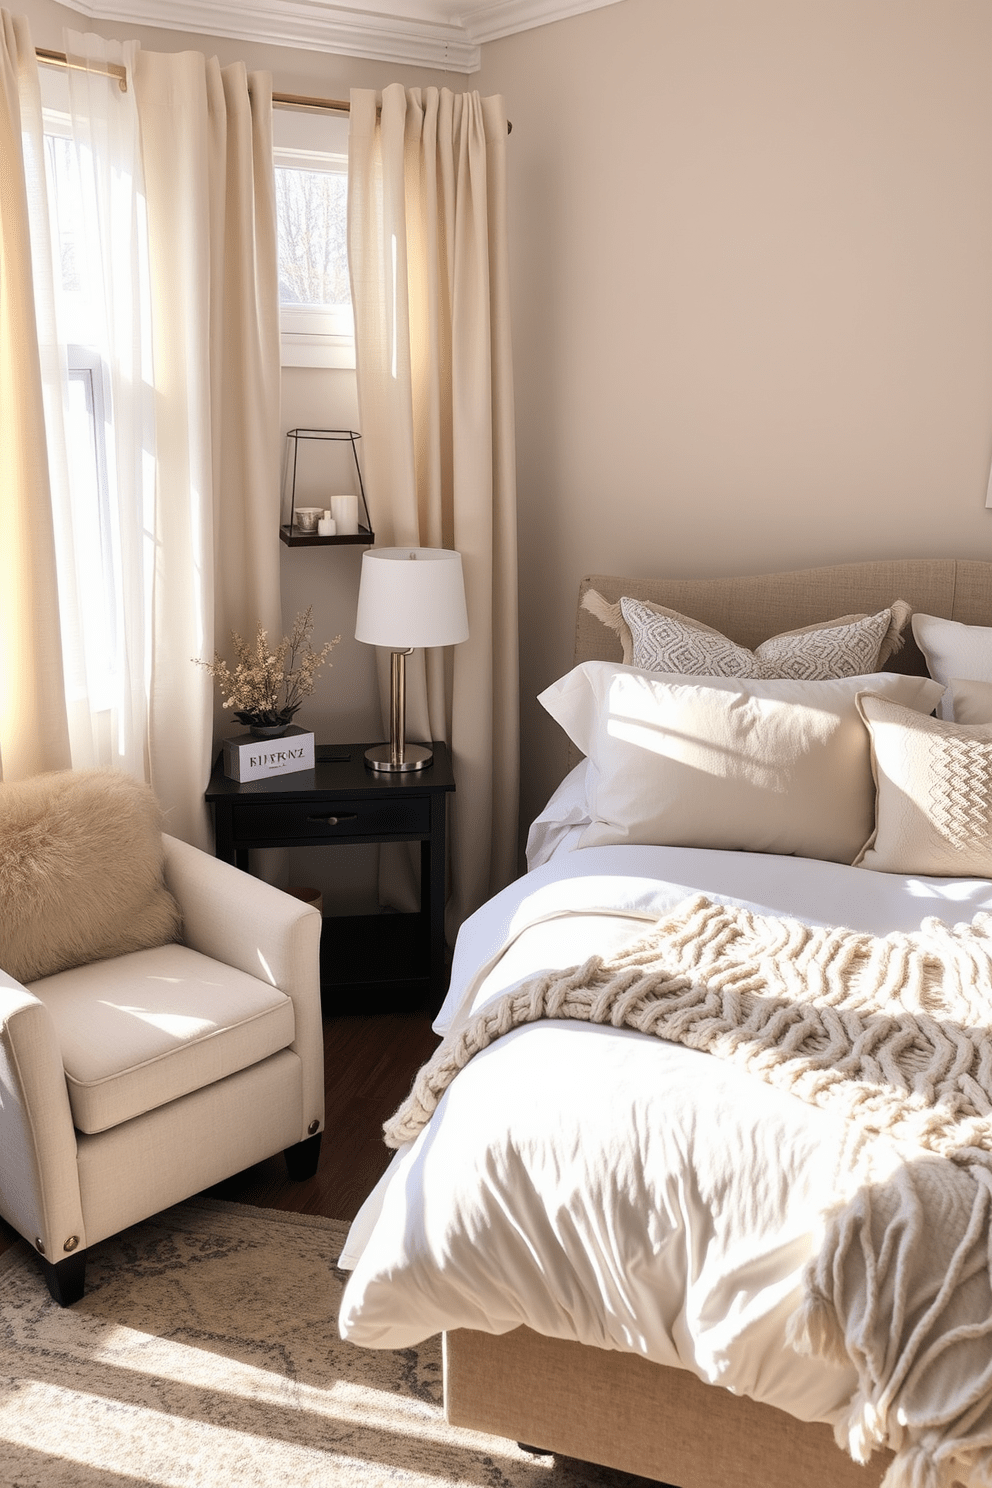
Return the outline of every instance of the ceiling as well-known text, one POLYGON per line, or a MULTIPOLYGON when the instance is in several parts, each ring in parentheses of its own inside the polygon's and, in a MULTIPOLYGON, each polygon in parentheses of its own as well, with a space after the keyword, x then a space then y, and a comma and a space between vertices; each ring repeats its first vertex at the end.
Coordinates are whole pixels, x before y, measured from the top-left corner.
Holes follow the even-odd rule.
POLYGON ((614 3, 621 0, 367 0, 363 5, 346 0, 328 4, 328 0, 62 0, 73 9, 92 18, 275 44, 316 49, 383 61, 433 66, 469 73, 479 68, 482 43, 614 3))

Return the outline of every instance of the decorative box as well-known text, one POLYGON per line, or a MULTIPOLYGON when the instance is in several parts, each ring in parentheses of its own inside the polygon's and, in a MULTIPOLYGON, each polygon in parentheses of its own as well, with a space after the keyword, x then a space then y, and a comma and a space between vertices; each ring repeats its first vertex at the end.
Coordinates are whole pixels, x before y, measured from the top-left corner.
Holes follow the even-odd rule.
POLYGON ((223 740, 223 770, 227 777, 239 782, 249 781, 314 769, 314 734, 296 725, 290 725, 282 735, 274 738, 261 738, 246 732, 223 740))

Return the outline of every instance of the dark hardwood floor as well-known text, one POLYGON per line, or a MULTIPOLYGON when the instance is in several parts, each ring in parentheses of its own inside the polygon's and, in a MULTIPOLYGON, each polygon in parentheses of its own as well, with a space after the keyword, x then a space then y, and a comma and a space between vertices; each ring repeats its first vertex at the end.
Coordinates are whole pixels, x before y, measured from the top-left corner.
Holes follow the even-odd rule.
POLYGON ((313 1179, 295 1183, 288 1178, 284 1159, 280 1154, 208 1190, 211 1196, 239 1202, 351 1221, 393 1156, 382 1140, 382 1124, 408 1093, 417 1070, 433 1052, 439 1041, 430 1026, 432 1014, 425 1013, 330 1016, 324 1018, 325 1094, 326 1114, 319 1169, 313 1179))

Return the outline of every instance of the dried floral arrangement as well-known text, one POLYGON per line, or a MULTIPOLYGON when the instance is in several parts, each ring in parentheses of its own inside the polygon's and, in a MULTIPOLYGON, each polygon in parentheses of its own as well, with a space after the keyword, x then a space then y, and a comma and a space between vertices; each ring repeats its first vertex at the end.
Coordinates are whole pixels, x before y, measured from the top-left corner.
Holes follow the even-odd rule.
POLYGON ((258 623, 253 647, 233 630, 231 634, 237 660, 233 668, 215 652, 212 663, 194 657, 196 664, 204 667, 220 687, 224 709, 231 709, 235 718, 248 727, 274 729, 287 727, 305 698, 314 691, 316 675, 342 637, 336 636, 317 651, 311 644, 313 625, 311 606, 297 616, 291 634, 283 637, 275 648, 270 648, 267 631, 258 623))

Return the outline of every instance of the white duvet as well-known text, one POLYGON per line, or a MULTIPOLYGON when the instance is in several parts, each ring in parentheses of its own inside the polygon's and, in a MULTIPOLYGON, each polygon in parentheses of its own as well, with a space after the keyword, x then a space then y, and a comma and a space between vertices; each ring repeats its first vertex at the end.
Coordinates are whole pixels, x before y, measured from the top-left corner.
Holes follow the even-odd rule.
MULTIPOLYGON (((842 1133, 836 1121, 706 1055, 636 1033, 568 1021, 518 1028, 475 1057, 448 1089, 428 1127, 399 1153, 352 1227, 340 1264, 352 1270, 340 1313, 341 1334, 359 1345, 401 1349, 444 1329, 464 1327, 499 1333, 525 1323, 542 1334, 633 1352, 790 1411, 801 1419, 837 1422, 857 1382, 852 1368, 797 1356, 785 1342, 786 1322, 799 1302, 802 1270, 818 1246, 818 1214, 839 1157, 842 1133)), ((878 934, 918 928, 925 916, 967 922, 992 903, 989 881, 919 879, 788 857, 675 848, 622 846, 562 851, 489 902, 464 925, 456 947, 451 988, 435 1027, 442 1033, 481 1005, 542 969, 569 966, 638 934, 650 918, 695 893, 816 924, 841 924, 878 934)))

